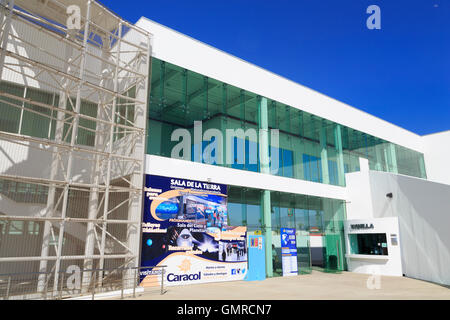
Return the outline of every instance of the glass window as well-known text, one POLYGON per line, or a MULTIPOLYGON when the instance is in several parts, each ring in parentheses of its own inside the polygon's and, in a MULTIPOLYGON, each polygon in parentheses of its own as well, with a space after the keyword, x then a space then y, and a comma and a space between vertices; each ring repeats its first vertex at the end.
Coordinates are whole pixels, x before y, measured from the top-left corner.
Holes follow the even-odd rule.
POLYGON ((236 226, 245 225, 245 223, 243 219, 243 210, 242 206, 243 206, 241 203, 231 202, 229 200, 227 208, 228 212, 228 224, 232 226, 236 226))
MULTIPOLYGON (((233 147, 233 159, 232 168, 237 169, 244 169, 244 158, 247 154, 243 152, 244 148, 244 140, 234 137, 233 144, 232 149, 233 147)), ((248 157, 246 157, 245 161, 246 161, 248 157)))
POLYGON ((245 161, 246 169, 250 171, 257 172, 258 172, 258 164, 259 154, 258 145, 256 142, 247 140, 246 138, 245 143, 246 143, 245 148, 245 161))
POLYGON ((306 180, 314 182, 322 182, 322 173, 321 162, 320 158, 311 155, 303 154, 303 160, 304 174, 305 180, 306 180))
POLYGON ((300 230, 305 231, 309 234, 310 225, 309 222, 308 206, 307 201, 308 201, 307 196, 301 195, 295 195, 295 217, 296 229, 300 230))
MULTIPOLYGON (((20 107, 22 106, 22 102, 17 99, 1 96, 0 99, 0 127, 2 131, 10 132, 14 133, 18 133, 19 129, 19 125, 21 112, 20 107)), ((24 87, 14 84, 1 81, 0 84, 0 91, 5 92, 18 97, 22 98, 24 94, 24 87)))
MULTIPOLYGON (((36 137, 45 138, 49 138, 50 128, 50 118, 52 111, 51 109, 41 106, 28 103, 24 103, 25 109, 23 113, 23 120, 21 133, 25 135, 36 137)), ((55 98, 54 94, 45 92, 41 90, 31 88, 27 88, 26 94, 26 98, 31 100, 52 106, 52 105, 56 106, 57 101, 55 98)))
POLYGON ((12 235, 21 235, 23 231, 24 221, 11 221, 9 225, 9 234, 12 235))
POLYGON ((227 207, 228 211, 228 225, 235 226, 246 225, 245 216, 245 204, 243 200, 242 188, 238 187, 230 186, 228 188, 228 203, 227 207))
POLYGON ((260 198, 261 194, 260 190, 252 189, 244 189, 245 191, 244 193, 246 201, 247 206, 246 207, 247 225, 250 227, 260 228, 262 223, 261 204, 261 200, 260 198))
POLYGON ((350 234, 349 237, 350 245, 352 254, 379 255, 388 255, 388 250, 387 246, 386 233, 371 233, 369 234, 350 234))
MULTIPOLYGON (((272 100, 267 100, 268 128, 279 130, 279 145, 270 142, 269 151, 271 174, 322 183, 325 182, 334 185, 345 185, 344 176, 346 172, 359 171, 359 157, 369 159, 369 165, 372 170, 387 171, 421 177, 426 177, 425 167, 422 154, 401 147, 389 148, 392 144, 386 141, 272 100), (328 160, 329 179, 323 179, 328 175, 322 172, 327 166, 321 167, 324 159, 328 160), (275 155, 275 151, 279 151, 277 158, 272 160, 271 155, 275 155)), ((149 119, 147 153, 170 157, 172 147, 178 143, 170 141, 172 131, 179 128, 189 130, 192 135, 194 121, 202 121, 203 129, 213 128, 218 129, 225 135, 227 129, 259 128, 259 104, 261 97, 253 93, 160 60, 153 58, 152 75, 149 109, 149 119)), ((235 169, 259 172, 259 142, 243 137, 234 139, 234 163, 227 165, 235 169), (256 152, 257 164, 251 163, 247 159, 256 152), (242 157, 237 156, 237 149, 242 150, 242 157), (255 144, 257 151, 252 153, 255 144)), ((121 114, 123 119, 127 118, 126 114, 121 114)))
MULTIPOLYGON (((79 125, 77 140, 78 144, 89 146, 95 146, 95 136, 96 122, 88 119, 80 118, 79 125)), ((82 101, 80 109, 80 113, 91 117, 96 118, 97 116, 97 104, 86 101, 82 101)), ((123 128, 119 128, 123 131, 126 130, 123 128)), ((125 124, 123 121, 121 124, 125 124)))
POLYGON ((28 233, 31 235, 39 235, 39 229, 40 227, 38 222, 29 221, 28 224, 28 233))
MULTIPOLYGON (((95 138, 96 122, 88 119, 80 118, 77 139, 76 143, 81 145, 90 146, 95 146, 95 138)), ((97 104, 95 103, 84 100, 81 100, 80 110, 80 114, 81 114, 96 118, 97 116, 97 104)), ((73 119, 72 115, 68 114, 65 114, 65 120, 63 132, 63 137, 65 142, 70 143, 73 130, 71 123, 73 119)), ((67 109, 72 111, 75 110, 76 104, 76 97, 71 97, 67 99, 67 109)), ((114 134, 114 139, 118 139, 118 128, 116 128, 114 134)), ((118 107, 116 115, 120 113, 120 102, 118 102, 118 107)), ((118 123, 118 117, 116 117, 116 123, 118 123)))
POLYGON ((7 226, 7 222, 5 221, 0 220, 0 235, 4 235, 5 233, 6 228, 7 226))

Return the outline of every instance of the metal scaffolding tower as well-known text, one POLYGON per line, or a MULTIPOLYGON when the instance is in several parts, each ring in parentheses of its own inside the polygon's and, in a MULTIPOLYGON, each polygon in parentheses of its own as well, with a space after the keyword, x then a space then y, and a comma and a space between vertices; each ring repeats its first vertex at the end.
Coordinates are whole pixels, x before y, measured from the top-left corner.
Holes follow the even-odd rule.
MULTIPOLYGON (((50 287, 58 288, 60 271, 64 269, 101 269, 125 266, 138 266, 139 259, 144 159, 145 154, 147 106, 151 60, 151 35, 124 20, 94 0, 1 0, 0 67, 0 151, 9 162, 0 165, 0 218, 2 239, 0 237, 0 274, 14 270, 40 272, 36 292, 42 292, 50 287)), ((83 284, 92 281, 92 273, 84 272, 82 276, 83 284)), ((100 272, 96 277, 100 279, 108 276, 100 272)))

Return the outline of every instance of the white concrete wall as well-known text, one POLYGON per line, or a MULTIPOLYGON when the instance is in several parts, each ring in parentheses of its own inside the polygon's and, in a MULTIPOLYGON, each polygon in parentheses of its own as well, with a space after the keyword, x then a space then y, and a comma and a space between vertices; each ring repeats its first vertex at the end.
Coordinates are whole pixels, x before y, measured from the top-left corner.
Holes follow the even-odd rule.
POLYGON ((372 209, 371 214, 373 218, 393 217, 399 217, 399 231, 401 246, 403 272, 405 276, 450 285, 450 185, 431 182, 423 179, 374 171, 370 171, 369 175, 364 177, 356 177, 359 173, 348 174, 347 187, 350 204, 347 204, 347 215, 353 219, 358 217, 367 218, 371 205, 372 209), (392 200, 385 195, 389 193, 393 193, 392 200), (358 202, 358 206, 352 205, 358 202))
POLYGON ((450 130, 444 132, 423 136, 422 139, 424 144, 425 158, 425 162, 427 173, 427 178, 432 181, 450 184, 450 130))
POLYGON ((282 177, 266 174, 211 165, 151 155, 146 155, 145 170, 145 174, 150 174, 196 180, 205 181, 211 180, 212 182, 218 183, 267 190, 301 194, 328 198, 345 200, 347 196, 346 188, 342 187, 290 178, 282 177))
POLYGON ((420 136, 371 115, 320 93, 263 69, 203 43, 143 17, 135 24, 153 34, 153 56, 171 63, 266 97, 355 129, 400 145, 422 152, 423 148, 420 136))
POLYGON ((379 172, 370 172, 370 179, 374 217, 382 217, 399 216, 400 237, 402 243, 403 273, 411 277, 450 285, 450 185, 435 183, 420 179, 410 177, 379 172), (388 192, 393 192, 393 199, 385 197, 388 192))
MULTIPOLYGON (((22 21, 12 20, 11 33, 15 38, 10 35, 7 50, 63 71, 67 45, 57 38, 22 21)), ((24 141, 21 145, 4 140, 0 140, 0 174, 38 178, 49 178, 52 160, 51 153, 52 147, 24 141)), ((12 57, 7 56, 4 61, 18 65, 5 67, 2 76, 3 80, 21 85, 40 89, 49 92, 59 93, 60 84, 56 80, 61 81, 60 77, 53 77, 44 72, 36 79, 30 78, 37 75, 39 69, 30 66, 12 57)), ((77 173, 73 178, 73 182, 84 183, 90 183, 92 166, 90 161, 84 158, 93 158, 89 155, 83 154, 84 159, 75 158, 73 172, 77 173)), ((86 67, 85 80, 95 84, 99 84, 99 79, 93 77, 92 74, 100 77, 102 69, 105 65, 102 61, 91 55, 86 55, 86 67)), ((117 154, 128 155, 133 145, 129 142, 130 136, 115 142, 113 147, 117 154)), ((126 40, 141 45, 143 40, 137 32, 131 30, 125 36, 126 40)), ((92 101, 98 101, 98 96, 90 91, 82 90, 82 97, 88 97, 92 101)), ((87 50, 97 56, 102 56, 100 48, 88 45, 87 50)), ((120 169, 113 165, 112 170, 112 180, 121 175, 120 169)), ((125 61, 133 59, 137 53, 124 53, 121 59, 125 61)), ((122 89, 131 87, 126 79, 119 82, 122 89)), ((123 42, 122 49, 124 51, 137 49, 123 42)), ((77 57, 81 53, 77 50, 73 49, 72 57, 77 57)), ((109 80, 106 85, 109 89, 113 89, 113 83, 109 80)), ((63 154, 62 159, 67 168, 67 156, 63 154)), ((72 65, 71 72, 78 76, 78 72, 72 65)), ((62 172, 55 179, 64 179, 62 172)), ((77 96, 75 88, 71 93, 73 97, 77 96)), ((106 64, 106 68, 114 68, 112 64, 106 64)), ((137 110, 136 115, 141 114, 143 110, 137 110)), ((124 76, 123 71, 119 76, 124 76)), ((144 120, 141 127, 145 126, 144 120)), ((127 172, 132 171, 128 168, 127 172)))
POLYGON ((367 159, 360 158, 360 167, 361 171, 346 174, 345 178, 347 187, 347 193, 349 201, 346 204, 346 211, 347 219, 369 219, 373 217, 373 209, 370 191, 369 168, 367 159))

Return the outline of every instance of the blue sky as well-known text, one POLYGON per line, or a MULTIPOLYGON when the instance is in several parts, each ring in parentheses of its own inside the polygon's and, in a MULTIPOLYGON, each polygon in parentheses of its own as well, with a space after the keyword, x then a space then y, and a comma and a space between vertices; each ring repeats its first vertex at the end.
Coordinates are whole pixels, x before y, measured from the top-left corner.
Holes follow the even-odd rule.
POLYGON ((246 0, 182 0, 129 0, 125 1, 101 0, 105 5, 131 22, 136 22, 142 15, 146 17, 238 57, 341 101, 421 135, 450 129, 450 0, 291 0, 264 1, 246 0), (366 28, 367 7, 374 4, 381 8, 381 30, 370 30, 366 28))

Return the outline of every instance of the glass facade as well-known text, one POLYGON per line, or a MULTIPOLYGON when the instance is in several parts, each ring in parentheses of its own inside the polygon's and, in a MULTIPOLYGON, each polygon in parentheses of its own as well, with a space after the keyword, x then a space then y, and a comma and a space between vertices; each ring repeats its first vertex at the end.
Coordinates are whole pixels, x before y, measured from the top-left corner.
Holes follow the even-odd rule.
MULTIPOLYGON (((359 171, 359 156, 369 160, 370 169, 426 178, 423 154, 333 122, 269 99, 267 111, 268 125, 269 129, 279 129, 279 143, 271 143, 269 150, 271 158, 271 174, 333 185, 345 186, 345 173, 359 171)), ((202 121, 202 134, 209 129, 217 129, 225 136, 228 129, 260 129, 261 96, 163 61, 153 58, 148 127, 147 153, 171 158, 173 148, 179 141, 171 141, 171 136, 175 129, 187 129, 194 137, 194 121, 202 121)), ((201 143, 191 141, 191 155, 185 159, 251 171, 261 172, 259 157, 260 147, 258 136, 248 135, 233 138, 231 149, 226 149, 223 141, 224 159, 231 158, 233 162, 211 160, 199 156, 214 139, 206 139, 201 143)))
MULTIPOLYGON (((296 194, 270 191, 270 208, 271 225, 270 229, 272 253, 268 252, 272 259, 272 276, 282 276, 280 228, 296 228, 298 274, 311 273, 311 265, 318 264, 313 259, 312 254, 316 251, 320 252, 320 265, 327 271, 338 271, 346 269, 345 254, 344 229, 343 223, 346 218, 344 201, 296 194), (311 247, 311 237, 321 237, 322 245, 311 247)), ((233 225, 243 225, 247 226, 249 234, 253 234, 257 230, 261 231, 265 229, 263 206, 263 190, 254 189, 235 186, 229 186, 228 195, 228 224, 233 225)))
MULTIPOLYGON (((369 169, 426 178, 423 154, 272 100, 158 59, 153 57, 147 131, 147 153, 160 156, 181 158, 185 160, 210 164, 339 186, 345 186, 345 173, 359 171, 359 157, 369 159, 369 169), (187 148, 173 148, 185 142, 180 135, 171 136, 178 129, 187 132, 190 138, 187 148), (268 129, 267 138, 251 132, 268 129), (227 137, 228 132, 235 132, 240 129, 242 134, 227 137), (266 156, 270 159, 268 168, 261 162, 266 156), (222 136, 207 135, 211 128, 222 136), (278 130, 278 135, 272 135, 274 129, 278 130), (223 153, 217 154, 220 147, 223 153)), ((336 272, 346 269, 344 233, 345 201, 297 194, 230 186, 228 193, 228 224, 233 225, 246 225, 250 234, 260 231, 266 238, 266 272, 268 276, 282 276, 280 228, 295 228, 298 253, 298 273, 311 273, 311 265, 320 265, 325 271, 336 272)))
MULTIPOLYGON (((28 87, 0 80, 0 92, 5 93, 0 100, 0 127, 2 131, 55 141, 58 106, 60 98, 58 94, 35 88, 28 87), (45 107, 40 104, 56 107, 54 109, 45 107), (33 103, 25 101, 33 101, 33 103)), ((40 184, 16 182, 0 179, 0 194, 21 203, 47 203, 48 187, 40 184)), ((95 147, 95 136, 97 131, 96 122, 87 118, 80 117, 77 135, 75 144, 85 147, 95 147)), ((76 103, 76 97, 69 97, 65 103, 63 130, 61 139, 63 143, 70 144, 73 130, 73 113, 76 103)), ((122 99, 118 99, 116 106, 117 110, 115 117, 115 122, 123 125, 134 122, 134 116, 135 105, 122 99)), ((98 104, 81 98, 80 114, 94 118, 98 116, 98 104)), ((114 142, 128 134, 123 127, 114 127, 114 142)), ((128 97, 134 98, 136 93, 134 86, 122 94, 128 97)))

